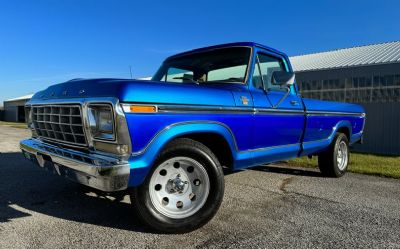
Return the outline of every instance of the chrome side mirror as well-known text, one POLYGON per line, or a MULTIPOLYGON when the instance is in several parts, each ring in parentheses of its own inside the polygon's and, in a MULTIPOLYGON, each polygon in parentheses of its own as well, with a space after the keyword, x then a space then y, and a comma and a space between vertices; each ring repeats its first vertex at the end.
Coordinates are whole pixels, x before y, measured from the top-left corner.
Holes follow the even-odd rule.
POLYGON ((294 84, 295 80, 295 75, 293 72, 275 71, 274 71, 272 75, 271 82, 273 85, 277 85, 281 87, 286 87, 286 92, 278 102, 278 103, 273 106, 273 108, 276 108, 286 99, 290 92, 290 87, 294 84))
POLYGON ((274 85, 284 86, 289 87, 294 84, 295 80, 295 75, 293 72, 275 71, 274 71, 272 75, 271 82, 274 85))

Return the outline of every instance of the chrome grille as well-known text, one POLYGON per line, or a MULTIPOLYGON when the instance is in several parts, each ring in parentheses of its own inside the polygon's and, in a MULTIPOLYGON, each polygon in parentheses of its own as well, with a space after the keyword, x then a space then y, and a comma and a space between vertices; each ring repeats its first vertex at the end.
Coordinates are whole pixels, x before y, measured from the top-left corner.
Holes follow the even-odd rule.
POLYGON ((87 145, 86 137, 84 132, 81 111, 81 107, 78 105, 44 105, 42 106, 32 106, 32 119, 35 130, 38 136, 47 139, 78 145, 87 145))

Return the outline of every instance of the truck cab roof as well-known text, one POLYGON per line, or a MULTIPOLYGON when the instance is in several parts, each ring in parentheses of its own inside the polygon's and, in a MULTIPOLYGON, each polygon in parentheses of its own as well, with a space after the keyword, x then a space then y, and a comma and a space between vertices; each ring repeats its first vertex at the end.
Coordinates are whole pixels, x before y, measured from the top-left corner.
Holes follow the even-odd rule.
POLYGON ((210 50, 223 48, 232 47, 241 47, 239 46, 250 47, 255 48, 256 47, 270 51, 281 55, 287 58, 286 54, 278 50, 258 43, 252 42, 235 42, 231 43, 228 43, 210 46, 195 49, 176 54, 169 57, 166 60, 186 55, 194 53, 199 53, 204 52, 210 50))

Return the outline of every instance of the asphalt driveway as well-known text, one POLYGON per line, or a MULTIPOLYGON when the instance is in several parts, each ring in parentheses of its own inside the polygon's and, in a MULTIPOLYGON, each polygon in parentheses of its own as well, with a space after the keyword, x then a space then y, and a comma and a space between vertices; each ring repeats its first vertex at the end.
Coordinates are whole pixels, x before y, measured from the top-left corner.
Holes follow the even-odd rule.
POLYGON ((348 174, 340 179, 322 178, 317 170, 286 168, 278 166, 262 166, 233 174, 226 175, 226 189, 224 201, 216 217, 204 227, 191 233, 182 235, 172 235, 156 234, 144 228, 138 221, 130 206, 128 197, 124 194, 108 196, 49 173, 33 165, 24 159, 18 148, 18 140, 29 136, 29 130, 0 126, 0 248, 152 248, 156 247, 173 248, 298 248, 400 248, 400 180, 389 179, 355 174, 348 174))

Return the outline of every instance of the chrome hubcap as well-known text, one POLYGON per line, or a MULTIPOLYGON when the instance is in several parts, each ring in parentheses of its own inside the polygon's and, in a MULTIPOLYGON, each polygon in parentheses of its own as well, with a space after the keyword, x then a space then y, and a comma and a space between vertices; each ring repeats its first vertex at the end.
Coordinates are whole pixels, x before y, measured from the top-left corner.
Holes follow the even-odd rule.
POLYGON ((160 213, 170 218, 179 219, 188 217, 196 213, 205 203, 209 194, 210 186, 209 178, 206 170, 200 163, 193 159, 186 157, 174 157, 158 165, 150 180, 149 189, 150 198, 153 205, 160 213))
POLYGON ((347 166, 348 162, 348 149, 347 144, 343 141, 342 140, 339 144, 337 155, 337 162, 339 170, 343 171, 347 166))

